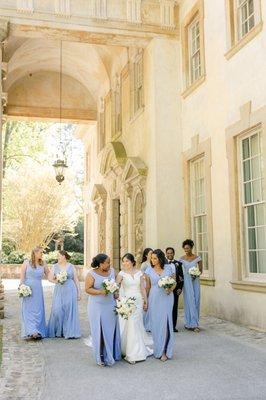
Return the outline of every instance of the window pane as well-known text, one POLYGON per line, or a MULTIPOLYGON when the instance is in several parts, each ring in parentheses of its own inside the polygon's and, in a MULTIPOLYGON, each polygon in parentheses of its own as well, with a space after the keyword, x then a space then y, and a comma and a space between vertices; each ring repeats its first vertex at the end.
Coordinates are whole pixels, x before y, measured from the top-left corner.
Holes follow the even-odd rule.
POLYGON ((242 144, 243 160, 244 160, 250 157, 250 153, 249 138, 242 140, 242 144))
POLYGON ((259 271, 257 272, 262 273, 266 273, 266 251, 259 251, 258 254, 258 261, 259 271))
POLYGON ((254 249, 252 250, 256 249, 256 229, 254 228, 249 228, 248 231, 248 243, 249 249, 254 249))
POLYGON ((266 204, 259 204, 255 206, 256 212, 256 224, 257 226, 264 225, 266 224, 266 204))
POLYGON ((249 9, 249 13, 250 15, 254 13, 254 0, 249 0, 248 3, 249 9))
POLYGON ((253 14, 249 19, 249 30, 251 30, 255 25, 255 19, 253 14))
POLYGON ((261 180, 257 180, 252 182, 252 188, 253 202, 258 202, 262 200, 261 195, 261 180))
POLYGON ((251 203, 251 183, 249 182, 247 183, 245 183, 244 186, 245 202, 246 204, 251 203))
POLYGON ((257 230, 257 248, 260 249, 265 249, 266 251, 266 227, 262 226, 264 227, 259 227, 255 230, 257 230))
POLYGON ((251 167, 252 175, 252 179, 256 179, 261 177, 261 172, 260 161, 260 157, 258 156, 252 159, 251 160, 251 167))
POLYGON ((253 273, 257 273, 257 253, 254 251, 250 251, 249 254, 249 260, 250 272, 253 273))
POLYGON ((259 138, 258 134, 254 134, 256 135, 251 136, 250 140, 251 154, 252 156, 257 155, 258 155, 260 151, 259 150, 259 138))
POLYGON ((250 227, 255 226, 255 206, 249 206, 248 208, 247 206, 248 222, 248 226, 250 227))
POLYGON ((243 170, 244 178, 244 182, 249 181, 251 178, 251 173, 250 160, 248 160, 243 162, 243 170))

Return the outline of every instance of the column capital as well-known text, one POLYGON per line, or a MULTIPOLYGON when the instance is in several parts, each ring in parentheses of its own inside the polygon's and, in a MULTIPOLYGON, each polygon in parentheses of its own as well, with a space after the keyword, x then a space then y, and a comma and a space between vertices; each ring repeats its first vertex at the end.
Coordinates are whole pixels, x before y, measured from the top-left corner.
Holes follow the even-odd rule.
POLYGON ((2 42, 6 39, 8 35, 9 25, 9 21, 5 19, 0 19, 0 42, 2 42))

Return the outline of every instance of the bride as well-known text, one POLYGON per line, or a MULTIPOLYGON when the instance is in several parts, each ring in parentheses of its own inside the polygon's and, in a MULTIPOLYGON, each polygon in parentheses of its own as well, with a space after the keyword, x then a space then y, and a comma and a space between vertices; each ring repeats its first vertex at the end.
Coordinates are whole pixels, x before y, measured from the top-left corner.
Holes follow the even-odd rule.
POLYGON ((133 255, 127 252, 122 259, 123 265, 123 270, 119 272, 116 280, 120 287, 120 296, 129 297, 134 297, 136 300, 136 309, 132 315, 126 320, 120 318, 121 339, 122 353, 125 357, 125 360, 132 364, 138 361, 144 361, 149 356, 153 354, 153 351, 147 346, 152 345, 152 340, 146 333, 143 323, 143 310, 147 311, 148 306, 147 297, 145 286, 145 279, 142 272, 135 267, 136 263, 133 255))

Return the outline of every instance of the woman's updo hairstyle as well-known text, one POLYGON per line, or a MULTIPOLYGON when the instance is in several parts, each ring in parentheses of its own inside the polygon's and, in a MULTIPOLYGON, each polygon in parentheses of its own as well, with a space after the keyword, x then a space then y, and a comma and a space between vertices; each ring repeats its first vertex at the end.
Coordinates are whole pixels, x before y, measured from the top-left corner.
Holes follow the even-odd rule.
POLYGON ((102 254, 99 254, 92 259, 91 267, 93 268, 97 268, 99 267, 101 263, 103 263, 107 260, 108 256, 106 254, 100 253, 102 254))
POLYGON ((183 242, 182 247, 183 248, 186 246, 188 246, 192 249, 194 247, 194 243, 193 240, 189 239, 187 239, 183 242))
POLYGON ((124 261, 125 258, 132 262, 133 266, 137 265, 136 264, 136 262, 134 257, 131 253, 127 253, 122 257, 122 261, 124 261))
POLYGON ((60 250, 59 253, 60 254, 63 256, 65 256, 66 260, 70 260, 71 256, 70 255, 67 251, 63 250, 60 250))

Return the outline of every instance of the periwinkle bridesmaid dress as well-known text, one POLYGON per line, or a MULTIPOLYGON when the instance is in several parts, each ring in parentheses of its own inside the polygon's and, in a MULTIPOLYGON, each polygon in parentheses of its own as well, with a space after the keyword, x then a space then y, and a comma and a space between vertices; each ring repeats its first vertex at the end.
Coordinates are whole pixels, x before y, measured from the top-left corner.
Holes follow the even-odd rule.
MULTIPOLYGON (((149 332, 151 331, 150 322, 149 309, 149 307, 147 311, 143 311, 143 320, 144 326, 146 331, 149 332)), ((146 261, 141 264, 141 271, 145 274, 146 271, 149 266, 150 268, 150 263, 146 261)))
MULTIPOLYGON (((88 304, 88 315, 91 333, 92 345, 94 356, 97 364, 103 363, 110 366, 114 364, 117 361, 121 360, 121 343, 118 317, 115 313, 114 310, 116 303, 113 294, 107 295, 89 295, 88 304)), ((94 279, 94 289, 102 289, 103 281, 108 278, 111 279, 115 279, 115 273, 112 267, 108 277, 102 276, 93 271, 88 272, 90 273, 94 279)))
MULTIPOLYGON (((66 268, 68 277, 67 281, 62 284, 58 283, 56 284, 54 289, 51 313, 47 328, 47 336, 51 338, 60 337, 64 337, 65 339, 76 338, 80 338, 81 336, 78 309, 78 293, 76 285, 74 281, 74 267, 72 264, 68 264, 66 268)), ((55 275, 62 271, 59 265, 55 264, 52 268, 55 275)))
POLYGON ((44 300, 42 283, 42 279, 44 275, 44 267, 42 266, 33 267, 30 262, 27 262, 24 281, 22 283, 31 287, 32 295, 28 297, 22 298, 22 332, 21 336, 24 338, 27 338, 33 335, 38 334, 42 337, 46 336, 45 310, 44 305, 44 300))
POLYGON ((193 279, 189 273, 189 269, 197 266, 198 262, 201 261, 201 257, 199 256, 192 261, 188 261, 181 258, 178 260, 182 263, 184 279, 183 293, 184 301, 184 311, 185 327, 190 329, 199 327, 200 302, 200 277, 193 279))
POLYGON ((158 285, 158 281, 163 277, 168 276, 172 276, 172 267, 166 264, 161 275, 157 274, 152 267, 147 267, 146 273, 149 277, 151 282, 151 287, 148 300, 150 323, 154 346, 154 354, 155 358, 161 358, 164 352, 168 358, 172 358, 173 354, 173 331, 172 312, 174 299, 173 297, 173 293, 167 294, 164 289, 160 288, 158 285))

